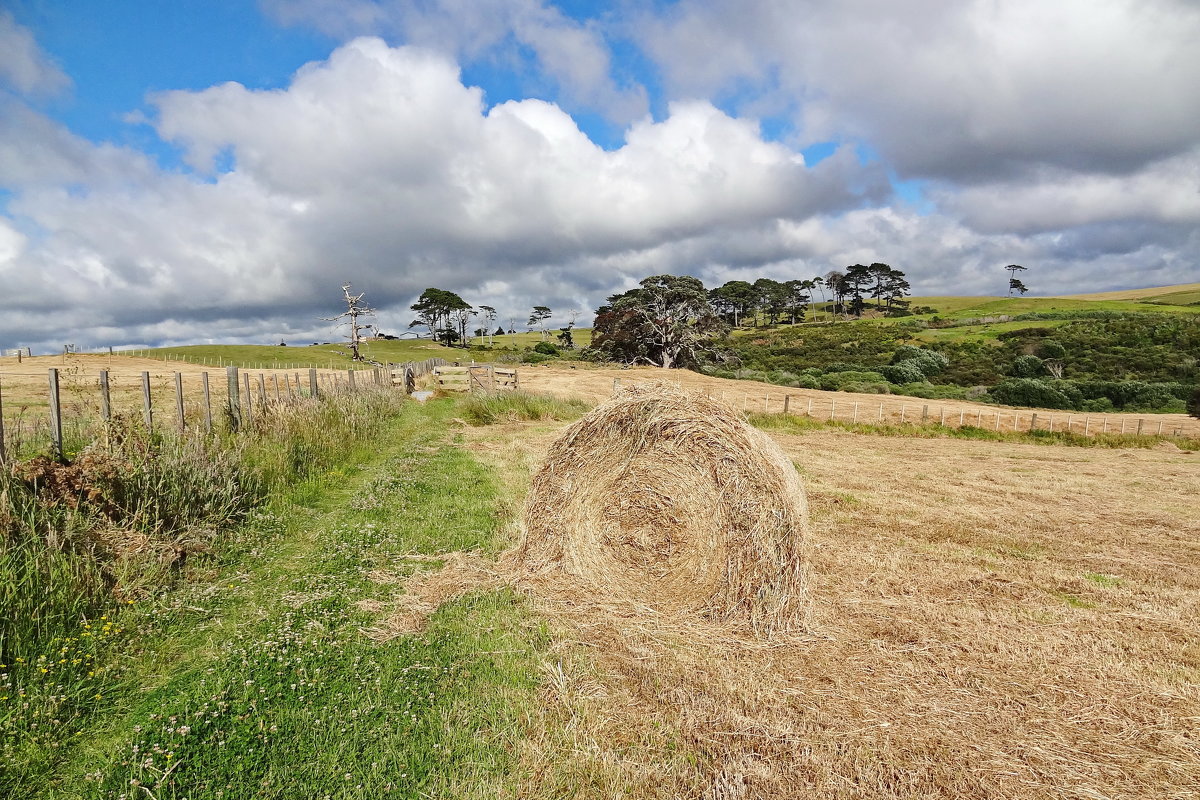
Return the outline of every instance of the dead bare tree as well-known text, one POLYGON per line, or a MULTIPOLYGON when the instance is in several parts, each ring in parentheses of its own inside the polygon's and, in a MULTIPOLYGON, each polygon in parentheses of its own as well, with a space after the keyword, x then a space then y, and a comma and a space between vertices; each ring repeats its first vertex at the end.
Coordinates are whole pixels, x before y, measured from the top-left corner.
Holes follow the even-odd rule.
POLYGON ((331 318, 321 318, 325 321, 337 322, 344 319, 348 321, 341 324, 349 327, 348 339, 353 361, 360 361, 364 360, 360 353, 360 343, 364 340, 361 331, 372 329, 376 326, 370 323, 362 324, 358 322, 359 317, 367 316, 374 317, 375 311, 361 301, 365 293, 355 295, 350 292, 352 284, 348 282, 341 286, 344 293, 344 299, 348 307, 348 311, 331 318))

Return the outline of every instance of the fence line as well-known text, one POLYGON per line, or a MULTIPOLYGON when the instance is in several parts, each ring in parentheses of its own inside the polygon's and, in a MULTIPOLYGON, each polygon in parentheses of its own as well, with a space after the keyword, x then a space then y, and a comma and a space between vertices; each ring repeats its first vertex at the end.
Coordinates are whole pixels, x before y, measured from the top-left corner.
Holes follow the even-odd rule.
MULTIPOLYGON (((797 393, 786 393, 782 395, 760 394, 726 390, 707 393, 712 397, 746 412, 759 410, 768 413, 850 423, 880 423, 933 425, 951 428, 972 427, 992 430, 1066 432, 1091 436, 1102 433, 1120 433, 1128 435, 1178 437, 1200 437, 1200 420, 1167 419, 1163 415, 1103 414, 1053 413, 1046 410, 997 408, 992 410, 977 405, 968 407, 953 403, 933 404, 915 397, 911 403, 898 399, 903 396, 889 395, 889 401, 872 402, 861 400, 815 398, 797 393)), ((620 389, 621 379, 614 378, 613 393, 620 389)))
MULTIPOLYGON (((108 369, 100 370, 97 377, 88 379, 91 388, 82 389, 77 385, 71 390, 76 396, 73 416, 63 402, 63 377, 59 368, 49 368, 47 374, 46 395, 48 402, 48 415, 27 431, 23 407, 14 424, 6 426, 3 401, 13 399, 4 397, 5 386, 0 379, 0 465, 16 457, 27 441, 48 441, 51 455, 60 460, 64 458, 64 422, 72 423, 77 439, 95 438, 94 422, 106 427, 114 418, 113 378, 108 369), (98 417, 79 410, 80 403, 86 403, 99 412, 98 417)), ((252 424, 256 415, 264 415, 271 407, 289 404, 302 397, 360 391, 372 386, 391 386, 387 368, 349 369, 343 381, 341 373, 320 375, 317 368, 309 368, 307 393, 303 389, 299 373, 284 375, 286 391, 281 391, 278 372, 272 372, 273 395, 267 391, 266 372, 252 373, 230 365, 226 370, 225 412, 231 431, 236 432, 252 424), (325 378, 325 387, 320 386, 320 378, 325 378)), ((142 425, 152 433, 164 403, 174 403, 174 428, 181 433, 193 427, 210 434, 214 429, 214 399, 208 370, 199 373, 199 392, 189 397, 185 392, 185 380, 192 377, 176 370, 165 383, 157 384, 148 370, 122 379, 126 390, 120 407, 126 412, 136 415, 135 404, 140 400, 142 425)), ((441 359, 432 359, 408 366, 419 374, 426 374, 441 359)))

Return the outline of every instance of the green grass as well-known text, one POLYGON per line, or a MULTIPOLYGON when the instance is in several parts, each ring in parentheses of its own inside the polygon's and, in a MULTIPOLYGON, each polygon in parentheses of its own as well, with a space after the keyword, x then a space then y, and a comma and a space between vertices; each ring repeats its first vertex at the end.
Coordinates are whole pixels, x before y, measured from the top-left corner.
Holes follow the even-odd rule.
POLYGON ((481 425, 528 420, 567 420, 579 418, 590 408, 589 403, 576 399, 566 399, 517 391, 496 393, 474 393, 463 400, 461 406, 463 418, 472 424, 481 425))
POLYGON ((1191 290, 1164 294, 1145 299, 1146 303, 1157 305, 1164 305, 1183 306, 1200 305, 1200 290, 1191 290))
MULTIPOLYGON (((537 665, 547 634, 528 619, 519 599, 505 591, 473 594, 443 606, 423 633, 377 643, 362 632, 380 621, 379 611, 363 611, 361 601, 386 602, 395 587, 372 582, 370 570, 410 571, 426 564, 406 559, 409 554, 464 550, 498 551, 502 546, 496 488, 488 473, 463 450, 446 444, 447 420, 457 412, 452 400, 407 404, 396 422, 325 469, 317 488, 291 492, 222 542, 183 587, 113 612, 102 653, 104 681, 87 685, 89 712, 67 719, 47 707, 15 733, 11 721, 30 714, 18 704, 0 703, 3 740, 0 797, 138 797, 148 788, 155 798, 410 797, 512 793, 516 748, 536 699, 537 665)), ((72 663, 44 672, 26 670, 5 676, 12 697, 57 691, 67 673, 87 675, 93 662, 72 663)))
MULTIPOLYGON (((156 348, 130 352, 140 356, 176 360, 199 364, 230 365, 249 368, 284 368, 290 366, 345 369, 356 365, 350 360, 348 348, 338 344, 282 347, 262 345, 202 345, 156 348)), ((424 340, 397 340, 393 341, 373 341, 365 343, 361 351, 365 358, 384 363, 400 363, 438 357, 453 360, 462 358, 463 351, 424 340)))
MULTIPOLYGON (((356 364, 350 360, 348 348, 341 343, 298 346, 242 345, 197 345, 143 349, 118 353, 144 357, 174 360, 197 364, 269 369, 296 366, 300 368, 329 368, 344 369, 354 367, 369 368, 369 364, 356 364)), ((479 346, 480 339, 473 337, 471 349, 447 347, 424 339, 369 341, 362 346, 361 353, 366 359, 383 363, 400 363, 441 357, 449 361, 492 361, 503 357, 506 353, 531 348, 543 339, 539 331, 494 337, 494 347, 479 346)), ((591 341, 591 329, 575 329, 573 333, 577 348, 587 347, 591 341)), ((558 344, 552 331, 547 341, 558 344)), ((563 351, 568 358, 571 351, 563 351)))
POLYGON ((1029 328, 1055 328, 1069 324, 1071 320, 1042 320, 1038 321, 1023 321, 995 323, 944 328, 928 328, 914 333, 914 338, 924 343, 939 342, 966 341, 972 340, 991 343, 999 343, 999 334, 1029 328))

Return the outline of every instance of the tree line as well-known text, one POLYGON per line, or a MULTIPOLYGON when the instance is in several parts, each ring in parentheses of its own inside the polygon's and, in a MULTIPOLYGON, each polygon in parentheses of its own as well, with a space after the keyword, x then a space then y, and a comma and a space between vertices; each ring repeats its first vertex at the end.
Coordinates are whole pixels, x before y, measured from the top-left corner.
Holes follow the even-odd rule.
MULTIPOLYGON (((482 304, 477 308, 468 303, 456 293, 438 288, 427 288, 410 308, 416 315, 409 328, 424 327, 429 331, 430 338, 447 346, 469 347, 471 335, 481 339, 486 337, 492 345, 495 336, 515 333, 516 318, 510 318, 508 330, 499 325, 493 330, 491 326, 497 322, 498 314, 494 307, 482 304), (479 318, 485 325, 469 330, 472 318, 479 318)), ((544 340, 548 337, 549 330, 548 323, 553 316, 552 310, 546 306, 533 306, 527 325, 540 329, 544 340)), ((570 331, 574 324, 575 315, 571 314, 568 324, 560 330, 557 337, 566 347, 574 347, 570 331)))

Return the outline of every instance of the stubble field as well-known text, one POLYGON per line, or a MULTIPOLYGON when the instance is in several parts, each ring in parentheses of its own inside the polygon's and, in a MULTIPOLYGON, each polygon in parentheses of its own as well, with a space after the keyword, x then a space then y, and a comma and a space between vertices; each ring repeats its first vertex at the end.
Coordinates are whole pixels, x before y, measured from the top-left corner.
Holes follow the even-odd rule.
MULTIPOLYGON (((1154 450, 1108 450, 939 439, 903 439, 822 430, 801 435, 772 434, 805 476, 812 509, 811 573, 814 623, 810 635, 766 642, 741 639, 717 628, 675 622, 604 601, 545 605, 542 610, 559 629, 561 675, 547 698, 573 732, 578 773, 592 774, 597 796, 742 798, 765 797, 1186 798, 1200 791, 1200 636, 1194 623, 1200 604, 1200 524, 1193 511, 1200 484, 1197 456, 1165 444, 1154 450)), ((468 431, 465 444, 519 496, 558 428, 524 423, 468 431)), ((565 755, 549 750, 526 758, 551 765, 565 755)))

